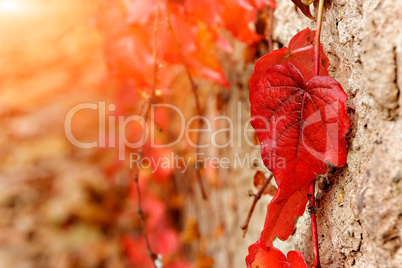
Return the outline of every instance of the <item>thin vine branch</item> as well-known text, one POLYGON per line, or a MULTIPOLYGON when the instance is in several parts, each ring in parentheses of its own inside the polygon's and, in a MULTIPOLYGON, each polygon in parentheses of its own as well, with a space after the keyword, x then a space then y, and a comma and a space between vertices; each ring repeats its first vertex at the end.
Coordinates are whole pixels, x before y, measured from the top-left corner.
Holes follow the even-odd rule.
MULTIPOLYGON (((155 98, 155 93, 156 89, 158 68, 157 59, 157 38, 158 24, 160 8, 161 0, 158 0, 157 6, 154 23, 153 36, 153 70, 154 72, 153 77, 153 81, 151 93, 145 102, 142 107, 140 116, 144 119, 144 123, 148 120, 149 116, 150 108, 152 102, 155 98)), ((157 268, 155 261, 156 262, 158 258, 156 253, 152 251, 148 235, 146 231, 146 221, 142 207, 142 200, 141 191, 139 183, 139 173, 140 169, 138 167, 134 172, 133 179, 135 183, 137 195, 138 209, 138 213, 140 217, 141 228, 145 241, 147 249, 148 254, 152 261, 154 267, 157 268)), ((144 145, 142 145, 138 151, 138 154, 140 159, 143 157, 144 145)), ((147 133, 144 129, 142 135, 144 135, 147 133)))
POLYGON ((315 76, 319 75, 320 57, 320 40, 321 28, 322 24, 323 12, 324 0, 320 0, 319 2, 318 17, 317 21, 315 37, 314 46, 314 60, 315 58, 314 65, 314 72, 315 76))
POLYGON ((269 17, 269 26, 267 36, 268 47, 268 51, 269 53, 273 51, 273 28, 274 18, 273 14, 274 10, 272 7, 269 7, 268 15, 269 17))
MULTIPOLYGON (((313 243, 313 252, 314 258, 313 267, 317 268, 321 268, 320 262, 319 251, 318 238, 317 223, 316 218, 315 195, 315 184, 316 180, 313 180, 310 184, 310 197, 309 195, 310 203, 309 208, 311 220, 312 235, 313 243)), ((324 0, 319 0, 318 16, 317 20, 315 40, 314 43, 314 75, 317 76, 319 75, 320 63, 320 38, 322 23, 323 14, 324 0)))
POLYGON ((254 199, 249 211, 247 217, 245 221, 241 227, 240 227, 243 231, 243 236, 244 238, 247 232, 249 223, 254 210, 256 205, 258 201, 261 197, 273 177, 273 174, 271 174, 266 180, 265 182, 254 197, 254 199))
POLYGON ((310 184, 310 186, 309 193, 310 191, 309 197, 310 203, 308 208, 310 213, 311 221, 312 232, 313 246, 313 252, 314 258, 313 267, 318 268, 320 268, 319 248, 318 247, 318 234, 317 227, 316 214, 317 210, 315 204, 315 181, 317 180, 313 180, 310 184))
MULTIPOLYGON (((199 124, 200 130, 205 122, 201 119, 202 111, 198 94, 197 90, 198 88, 192 76, 189 68, 188 63, 184 56, 181 46, 173 29, 170 18, 170 5, 169 0, 165 0, 166 4, 167 20, 167 25, 171 33, 175 43, 180 55, 181 60, 185 68, 186 73, 191 85, 191 89, 193 94, 197 113, 200 119, 198 120, 199 124)), ((201 172, 200 168, 196 163, 195 170, 197 179, 203 199, 206 200, 207 198, 207 194, 204 186, 201 172)), ((199 155, 199 150, 200 139, 201 135, 198 131, 197 140, 196 156, 199 155)))

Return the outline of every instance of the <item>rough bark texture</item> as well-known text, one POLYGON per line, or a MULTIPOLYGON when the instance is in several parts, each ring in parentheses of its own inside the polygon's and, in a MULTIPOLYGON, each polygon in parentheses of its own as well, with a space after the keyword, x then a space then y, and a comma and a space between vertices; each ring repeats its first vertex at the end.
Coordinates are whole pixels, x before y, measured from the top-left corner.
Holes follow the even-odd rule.
MULTIPOLYGON (((323 267, 402 267, 402 249, 401 245, 402 225, 402 179, 402 119, 400 90, 402 83, 402 2, 397 0, 351 1, 336 0, 325 3, 322 42, 324 49, 331 61, 330 75, 339 81, 349 96, 347 108, 353 126, 347 138, 349 146, 348 165, 339 169, 329 169, 328 174, 319 177, 317 189, 319 242, 323 267)), ((240 226, 245 218, 252 199, 247 199, 247 193, 252 187, 252 177, 258 168, 243 169, 238 167, 220 171, 220 177, 225 178, 231 187, 224 190, 211 190, 210 204, 221 198, 220 206, 208 206, 201 218, 206 221, 200 224, 204 234, 212 233, 219 222, 224 225, 226 239, 217 241, 215 245, 210 245, 211 253, 220 267, 245 267, 244 258, 247 253, 247 246, 258 239, 264 220, 269 196, 263 197, 254 212, 246 238, 242 240, 240 226), (222 247, 229 249, 226 253, 221 252, 222 247)), ((274 42, 287 45, 291 37, 307 26, 314 30, 315 24, 297 11, 291 1, 277 0, 278 7, 275 13, 274 42)), ((312 264, 311 234, 309 216, 306 214, 298 220, 294 237, 278 246, 284 251, 293 247, 302 251, 309 264, 312 264)), ((248 116, 247 82, 251 69, 231 74, 232 80, 243 87, 234 89, 230 95, 228 114, 235 116, 237 112, 237 101, 242 100, 242 128, 248 116)), ((244 146, 238 150, 221 153, 232 156, 235 151, 242 155, 250 152, 254 155, 259 155, 259 150, 244 146)))

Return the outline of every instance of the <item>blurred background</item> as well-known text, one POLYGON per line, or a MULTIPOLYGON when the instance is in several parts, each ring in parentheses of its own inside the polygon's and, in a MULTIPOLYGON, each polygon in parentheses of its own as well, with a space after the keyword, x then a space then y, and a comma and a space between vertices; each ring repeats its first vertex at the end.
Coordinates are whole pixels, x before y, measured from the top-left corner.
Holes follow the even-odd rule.
MULTIPOLYGON (((64 135, 64 120, 68 110, 78 103, 109 99, 110 80, 102 51, 102 36, 96 28, 94 17, 100 1, 52 1, 30 0, 1 0, 0 5, 1 42, 0 55, 1 85, 0 108, 1 140, 0 159, 0 267, 124 267, 127 258, 122 245, 123 236, 134 229, 135 209, 128 200, 128 183, 117 183, 109 177, 106 171, 113 157, 113 151, 81 150, 71 145, 64 135)), ((85 140, 98 136, 96 113, 83 113, 74 118, 74 134, 85 140)))
MULTIPOLYGON (((130 168, 128 161, 118 161, 118 149, 110 143, 120 143, 116 132, 108 133, 105 148, 80 149, 72 145, 66 137, 64 126, 67 112, 76 105, 83 103, 98 103, 114 104, 116 109, 107 110, 107 118, 140 114, 142 106, 150 94, 154 77, 152 52, 156 48, 158 69, 156 102, 176 104, 189 117, 197 114, 193 92, 180 53, 184 55, 189 70, 198 87, 198 96, 204 114, 215 115, 228 113, 224 105, 230 100, 230 87, 243 88, 247 86, 247 78, 239 78, 247 62, 253 62, 257 55, 257 48, 267 51, 268 45, 256 31, 255 23, 261 15, 259 34, 266 34, 268 17, 275 3, 271 1, 170 1, 170 18, 174 33, 180 45, 181 53, 167 25, 167 9, 165 1, 161 1, 157 29, 157 47, 152 46, 155 17, 158 1, 126 0, 115 1, 99 0, 0 0, 0 249, 0 267, 154 267, 146 248, 139 218, 136 188, 132 178, 136 171, 130 168)), ((158 168, 154 174, 148 169, 140 170, 140 187, 143 194, 143 209, 152 250, 160 255, 164 267, 212 267, 216 262, 207 251, 208 240, 203 239, 198 227, 197 208, 187 205, 192 196, 200 196, 193 167, 187 174, 168 168, 158 168)), ((76 113, 71 121, 74 137, 83 142, 99 141, 99 115, 97 110, 86 109, 76 113)), ((178 118, 161 109, 155 117, 158 132, 155 138, 162 143, 176 138, 180 127, 178 118)), ((185 157, 193 156, 195 150, 183 141, 171 148, 156 151, 145 144, 144 156, 155 158, 173 153, 185 157)), ((218 177, 216 170, 209 169, 202 171, 207 187, 227 187, 227 178, 218 177)), ((141 127, 132 123, 122 130, 133 143, 141 135, 141 127)), ((218 223, 215 227, 211 224, 209 240, 222 240, 225 226, 218 223)), ((236 100, 247 100, 247 91, 242 92, 236 100)), ((126 156, 135 150, 126 149, 126 156)))

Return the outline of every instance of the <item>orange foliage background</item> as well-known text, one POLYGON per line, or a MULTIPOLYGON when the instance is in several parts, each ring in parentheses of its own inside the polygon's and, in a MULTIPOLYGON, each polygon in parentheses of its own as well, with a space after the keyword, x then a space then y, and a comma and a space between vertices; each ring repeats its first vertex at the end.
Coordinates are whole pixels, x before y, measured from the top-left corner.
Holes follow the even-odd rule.
MULTIPOLYGON (((65 116, 71 108, 80 103, 115 104, 117 108, 106 115, 114 117, 138 114, 152 87, 153 73, 152 43, 157 0, 118 1, 94 0, 81 1, 77 0, 5 0, 0 2, 0 127, 0 267, 85 267, 152 267, 144 242, 137 213, 136 193, 127 161, 118 161, 117 148, 81 149, 73 146, 66 138, 64 128, 65 116)), ((191 73, 199 85, 198 90, 201 101, 210 90, 230 89, 230 85, 221 61, 229 56, 237 42, 247 42, 252 47, 261 37, 250 28, 257 18, 258 9, 276 5, 272 0, 203 0, 171 0, 170 4, 172 25, 191 73)), ((185 201, 191 193, 183 193, 174 178, 174 169, 161 169, 153 174, 148 170, 140 170, 140 182, 147 222, 146 228, 154 251, 161 254, 164 267, 211 267, 214 261, 207 257, 202 248, 193 246, 199 235, 191 219, 186 219, 182 210, 185 201)), ((192 92, 179 51, 166 24, 167 17, 165 1, 161 1, 157 40, 158 65, 157 90, 158 102, 177 104, 188 118, 196 113, 192 92)), ((91 110, 77 112, 72 122, 74 135, 79 140, 88 142, 98 140, 98 112, 91 110)), ((157 140, 166 142, 176 137, 180 122, 172 115, 161 110, 155 119, 158 128, 157 140)), ((156 157, 174 152, 184 156, 195 153, 187 143, 181 142, 170 149, 156 150, 145 144, 145 157, 156 157)), ((129 125, 126 130, 129 140, 135 141, 141 135, 139 126, 129 125)), ((186 174, 190 182, 195 181, 193 172, 186 174)), ((113 135, 106 138, 118 142, 118 137, 113 135)), ((126 154, 136 151, 127 149, 126 154)))

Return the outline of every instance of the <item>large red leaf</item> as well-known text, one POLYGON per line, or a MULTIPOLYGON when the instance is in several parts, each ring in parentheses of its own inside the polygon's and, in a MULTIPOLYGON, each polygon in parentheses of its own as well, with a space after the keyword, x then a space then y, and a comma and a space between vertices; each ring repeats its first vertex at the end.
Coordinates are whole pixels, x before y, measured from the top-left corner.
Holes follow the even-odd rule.
POLYGON ((247 259, 247 267, 250 268, 308 268, 307 264, 306 264, 301 252, 297 251, 289 251, 286 257, 280 250, 273 247, 266 247, 260 244, 255 244, 254 251, 255 249, 254 259, 247 259))
POLYGON ((337 167, 345 164, 347 154, 345 136, 351 126, 346 110, 345 102, 347 97, 340 84, 329 76, 316 76, 306 83, 301 72, 292 63, 286 62, 281 65, 274 65, 266 71, 258 85, 255 93, 250 96, 252 123, 261 144, 261 152, 264 163, 274 175, 277 185, 288 195, 315 179, 316 175, 326 173, 326 160, 337 167))
MULTIPOLYGON (((288 49, 286 46, 263 56, 256 62, 253 73, 250 80, 249 94, 251 99, 252 94, 256 91, 259 82, 267 69, 276 64, 280 64, 285 62, 289 62, 296 66, 302 74, 305 80, 307 81, 314 77, 314 51, 313 44, 315 32, 307 28, 297 34, 290 40, 288 49)), ((320 54, 321 62, 319 71, 320 75, 328 75, 328 70, 330 63, 321 46, 321 50, 320 54)))

